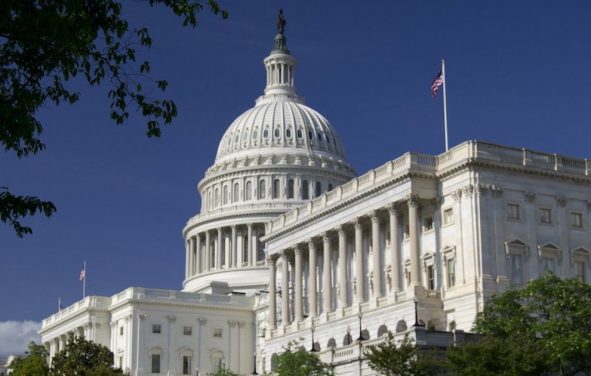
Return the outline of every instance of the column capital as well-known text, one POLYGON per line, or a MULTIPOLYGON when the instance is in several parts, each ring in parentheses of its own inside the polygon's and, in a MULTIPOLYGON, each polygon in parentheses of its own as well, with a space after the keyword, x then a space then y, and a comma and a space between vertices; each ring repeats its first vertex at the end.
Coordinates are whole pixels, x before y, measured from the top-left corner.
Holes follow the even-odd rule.
POLYGON ((176 316, 172 315, 168 315, 166 316, 167 320, 171 323, 174 323, 176 320, 176 316))
POLYGON ((230 328, 232 328, 236 326, 237 322, 233 320, 228 320, 228 324, 230 328))
POLYGON ((202 317, 198 317, 200 318, 197 318, 198 323, 201 325, 205 325, 207 323, 207 319, 202 317))
POLYGON ((303 252, 303 250, 301 246, 302 245, 296 245, 294 248, 294 254, 299 257, 300 256, 302 256, 303 252))
POLYGON ((351 221, 352 225, 354 226, 356 230, 361 230, 362 226, 361 219, 359 216, 351 221))
POLYGON ((324 242, 329 241, 330 241, 330 235, 328 231, 322 233, 322 238, 324 242))
POLYGON ((138 315, 139 319, 143 321, 147 316, 146 314, 141 313, 138 315))
POLYGON ((268 265, 273 265, 274 267, 276 260, 276 258, 272 256, 274 255, 270 255, 266 257, 266 260, 268 265))
POLYGON ((369 214, 370 220, 371 218, 372 223, 376 223, 379 222, 379 218, 378 211, 376 210, 372 210, 369 214))
POLYGON ((399 206, 397 202, 390 202, 387 206, 387 208, 390 214, 393 215, 398 215, 399 213, 399 206))
POLYGON ((317 249, 316 248, 316 247, 313 239, 311 238, 309 239, 306 240, 306 241, 308 244, 309 248, 317 249))
POLYGON ((346 233, 345 226, 346 225, 342 224, 338 226, 337 225, 336 229, 339 236, 345 235, 346 233))
POLYGON ((409 194, 406 198, 407 202, 409 207, 418 207, 419 205, 419 196, 415 194, 409 194))

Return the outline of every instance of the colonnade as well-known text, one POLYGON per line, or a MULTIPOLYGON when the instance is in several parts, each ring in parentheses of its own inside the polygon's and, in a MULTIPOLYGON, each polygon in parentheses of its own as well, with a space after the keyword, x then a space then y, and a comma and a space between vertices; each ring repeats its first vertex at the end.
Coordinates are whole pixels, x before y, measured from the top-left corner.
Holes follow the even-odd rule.
MULTIPOLYGON (((53 338, 48 341, 44 342, 44 345, 49 354, 50 360, 59 352, 65 349, 67 343, 70 338, 79 337, 84 337, 88 339, 92 337, 93 323, 87 323, 82 326, 79 326, 67 332, 53 338)), ((98 327, 100 324, 95 322, 94 326, 98 327)))
POLYGON ((206 230, 188 238, 186 242, 186 262, 185 277, 189 278, 201 273, 205 273, 215 270, 246 267, 247 266, 255 266, 265 259, 259 253, 260 245, 260 239, 264 234, 264 225, 259 223, 250 223, 242 225, 235 225, 227 226, 206 230))
POLYGON ((402 262, 402 218, 407 215, 409 228, 405 235, 409 242, 410 260, 408 286, 421 286, 420 269, 419 227, 418 198, 411 196, 404 201, 394 203, 339 224, 334 228, 312 237, 304 242, 295 244, 290 248, 274 251, 267 258, 270 273, 269 286, 269 328, 274 329, 277 325, 277 262, 281 262, 281 321, 284 326, 304 319, 304 309, 307 305, 307 316, 312 317, 367 301, 371 298, 381 298, 386 293, 394 295, 401 290, 402 262), (380 230, 384 224, 391 243, 383 253, 380 244, 380 230), (385 263, 389 263, 390 274, 386 276, 390 282, 388 291, 384 279, 385 263), (308 271, 305 292, 303 278, 305 265, 308 271), (317 265, 322 258, 322 271, 317 265), (368 260, 370 256, 372 267, 370 271, 368 260), (333 289, 337 294, 333 300, 333 289), (322 289, 317 287, 321 281, 322 289), (371 247, 371 254, 366 254, 371 247), (320 298, 323 306, 319 307, 320 298))

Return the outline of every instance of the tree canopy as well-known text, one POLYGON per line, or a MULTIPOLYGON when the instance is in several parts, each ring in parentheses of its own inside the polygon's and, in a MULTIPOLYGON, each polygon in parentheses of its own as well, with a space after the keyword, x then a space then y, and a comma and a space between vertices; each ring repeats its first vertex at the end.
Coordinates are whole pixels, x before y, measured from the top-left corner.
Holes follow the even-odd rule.
MULTIPOLYGON (((146 136, 160 137, 162 125, 170 124, 177 114, 177 108, 173 100, 160 98, 155 92, 167 90, 167 81, 149 78, 150 62, 135 60, 139 48, 149 49, 153 43, 147 28, 132 28, 122 14, 124 2, 115 0, 9 0, 0 2, 0 143, 6 151, 15 153, 19 158, 35 154, 45 148, 40 136, 44 127, 38 117, 39 107, 50 103, 57 105, 76 102, 81 94, 68 88, 68 82, 79 76, 90 86, 109 85, 110 116, 116 124, 123 124, 128 118, 131 111, 137 111, 146 119, 146 136)), ((19 237, 32 232, 31 228, 20 223, 22 217, 39 213, 50 216, 57 210, 54 204, 34 196, 22 196, 11 193, 9 188, 0 186, 0 221, 9 224, 19 237)), ((180 18, 184 26, 197 27, 197 14, 205 8, 225 19, 229 14, 220 8, 216 0, 143 0, 149 6, 162 5, 180 18)))
POLYGON ((321 361, 317 354, 312 352, 309 352, 296 342, 289 342, 282 353, 276 356, 271 362, 275 365, 272 372, 280 376, 333 376, 333 371, 332 366, 321 361))
POLYGON ((25 356, 19 356, 12 361, 9 368, 10 370, 10 374, 14 376, 47 376, 49 372, 49 367, 47 363, 48 353, 44 346, 35 344, 33 341, 28 346, 28 354, 25 356))

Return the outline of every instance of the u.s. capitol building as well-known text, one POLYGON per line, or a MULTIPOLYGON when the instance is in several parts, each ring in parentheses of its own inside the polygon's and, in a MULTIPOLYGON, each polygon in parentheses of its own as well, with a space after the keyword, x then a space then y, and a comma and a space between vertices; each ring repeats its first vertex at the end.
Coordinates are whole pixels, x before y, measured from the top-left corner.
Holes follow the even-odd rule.
POLYGON ((186 265, 182 291, 131 287, 110 297, 90 296, 44 319, 40 334, 51 357, 63 348, 69 335, 82 335, 109 348, 115 355, 115 365, 135 375, 204 375, 224 367, 242 375, 272 371, 273 359, 290 340, 303 340, 302 346, 317 351, 323 361, 335 364, 336 375, 373 375, 361 356, 365 347, 380 342, 388 331, 411 336, 419 344, 448 345, 470 330, 475 317, 492 294, 520 286, 546 272, 588 280, 591 246, 591 161, 469 140, 438 156, 409 152, 358 177, 345 157, 343 146, 334 128, 321 114, 305 105, 294 89, 295 58, 290 54, 282 29, 275 38, 273 50, 264 62, 267 75, 264 94, 229 126, 220 143, 215 161, 199 184, 202 205, 200 213, 189 219, 184 229, 186 265))

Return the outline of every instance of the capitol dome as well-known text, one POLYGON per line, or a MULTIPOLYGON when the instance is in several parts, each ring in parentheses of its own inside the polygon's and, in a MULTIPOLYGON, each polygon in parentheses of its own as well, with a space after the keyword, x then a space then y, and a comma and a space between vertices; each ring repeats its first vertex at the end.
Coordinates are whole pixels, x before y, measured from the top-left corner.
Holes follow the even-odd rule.
POLYGON ((246 111, 231 124, 220 141, 214 163, 197 186, 202 200, 200 213, 189 219, 183 231, 187 246, 184 291, 223 293, 233 291, 251 293, 264 288, 267 281, 267 268, 263 241, 259 240, 265 235, 267 222, 307 201, 321 196, 353 178, 356 174, 346 160, 342 144, 334 129, 324 116, 304 104, 303 99, 296 94, 294 79, 296 61, 287 48, 285 37, 281 28, 274 40, 274 48, 264 60, 266 71, 266 85, 263 95, 256 100, 254 107, 246 111))

